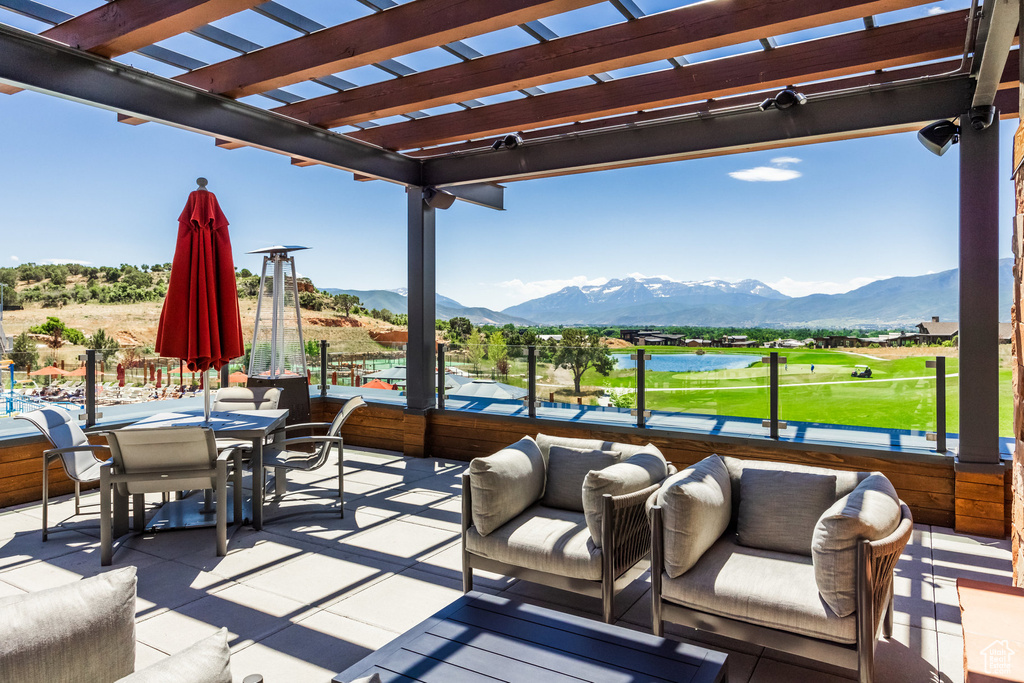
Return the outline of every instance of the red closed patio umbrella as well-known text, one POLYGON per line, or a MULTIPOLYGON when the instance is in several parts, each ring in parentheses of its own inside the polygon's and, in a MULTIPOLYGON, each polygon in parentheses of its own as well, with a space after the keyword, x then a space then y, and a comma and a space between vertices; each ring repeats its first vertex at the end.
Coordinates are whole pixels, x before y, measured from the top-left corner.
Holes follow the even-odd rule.
MULTIPOLYGON (((187 203, 179 218, 179 229, 167 293, 161 314, 155 347, 160 356, 178 358, 184 361, 190 371, 206 373, 210 368, 217 369, 244 353, 234 267, 227 221, 214 194, 205 189, 206 179, 199 178, 199 189, 190 193, 187 203)), ((204 382, 205 414, 209 420, 209 382, 204 382)))

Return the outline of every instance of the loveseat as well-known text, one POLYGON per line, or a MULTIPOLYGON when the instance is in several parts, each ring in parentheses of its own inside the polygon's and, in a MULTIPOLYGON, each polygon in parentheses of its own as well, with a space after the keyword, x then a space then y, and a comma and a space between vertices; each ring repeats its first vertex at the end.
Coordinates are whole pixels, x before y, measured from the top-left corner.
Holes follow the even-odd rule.
POLYGON ((595 440, 563 438, 538 434, 536 438, 527 437, 490 456, 474 459, 462 479, 463 502, 462 531, 463 588, 472 591, 474 568, 601 598, 605 622, 614 620, 614 596, 643 572, 650 547, 650 529, 643 506, 670 472, 675 472, 654 445, 641 446, 595 440))
POLYGON ((711 456, 667 479, 648 502, 652 531, 652 631, 661 636, 664 620, 820 661, 856 672, 863 683, 873 681, 874 649, 880 631, 891 637, 894 568, 912 532, 912 514, 882 473, 851 472, 711 456))

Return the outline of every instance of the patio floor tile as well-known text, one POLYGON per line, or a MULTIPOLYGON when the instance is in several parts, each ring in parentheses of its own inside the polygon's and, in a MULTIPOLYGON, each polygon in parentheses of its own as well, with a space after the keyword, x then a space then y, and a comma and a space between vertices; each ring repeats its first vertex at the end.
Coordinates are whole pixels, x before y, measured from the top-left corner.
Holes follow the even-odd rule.
POLYGON ((399 520, 380 526, 347 540, 345 546, 347 551, 379 558, 386 561, 411 566, 419 558, 428 556, 459 540, 459 533, 432 528, 399 520))
POLYGON ((461 584, 435 575, 410 569, 400 574, 392 576, 329 607, 329 612, 367 623, 397 633, 402 633, 462 595, 461 584))

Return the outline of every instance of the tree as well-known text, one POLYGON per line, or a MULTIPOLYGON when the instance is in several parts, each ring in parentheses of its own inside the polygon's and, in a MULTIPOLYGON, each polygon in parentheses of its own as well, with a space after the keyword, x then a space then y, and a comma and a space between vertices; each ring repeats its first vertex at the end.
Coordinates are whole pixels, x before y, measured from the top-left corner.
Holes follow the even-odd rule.
POLYGON ((92 336, 88 338, 86 344, 88 348, 96 350, 101 361, 106 361, 120 349, 120 345, 116 339, 106 334, 104 329, 100 328, 92 336))
POLYGON ((452 334, 451 341, 460 342, 465 341, 473 331, 473 327, 471 322, 467 317, 458 316, 452 318, 447 322, 452 334))
POLYGON ((63 286, 67 284, 68 270, 65 266, 56 266, 51 270, 50 280, 53 285, 63 286))
POLYGON ((335 296, 336 306, 345 311, 345 317, 349 317, 351 309, 361 305, 361 301, 358 296, 350 294, 339 294, 335 296))
POLYGON ((62 340, 66 339, 69 343, 79 345, 84 345, 86 340, 84 334, 80 331, 76 329, 68 327, 57 317, 49 316, 44 324, 31 327, 28 331, 37 334, 44 334, 50 337, 47 341, 48 346, 55 349, 60 348, 62 344, 62 340))
POLYGON ((590 334, 575 328, 567 328, 562 330, 562 339, 558 346, 555 354, 554 363, 560 367, 571 370, 574 377, 575 392, 578 396, 581 392, 581 379, 583 374, 592 367, 600 374, 607 376, 614 367, 614 360, 611 355, 610 349, 600 343, 600 338, 596 333, 590 334))
POLYGON ((504 336, 501 331, 495 331, 490 335, 488 349, 488 357, 495 365, 496 372, 503 377, 507 378, 510 369, 508 347, 504 336))
POLYGON ((38 354, 35 341, 29 336, 27 332, 23 332, 14 339, 12 352, 9 354, 17 369, 25 369, 30 365, 34 366, 38 364, 38 354))
POLYGON ((473 331, 468 338, 467 355, 467 359, 472 366, 475 374, 479 374, 479 368, 485 356, 486 349, 483 344, 483 340, 479 331, 473 331))

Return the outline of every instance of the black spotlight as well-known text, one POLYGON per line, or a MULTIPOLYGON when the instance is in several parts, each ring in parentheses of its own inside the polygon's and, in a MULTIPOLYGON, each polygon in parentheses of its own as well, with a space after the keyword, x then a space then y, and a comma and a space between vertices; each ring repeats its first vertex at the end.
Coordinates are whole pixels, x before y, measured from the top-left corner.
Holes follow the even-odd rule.
POLYGON ((781 91, 774 96, 765 100, 759 105, 759 110, 764 111, 771 108, 786 109, 796 105, 802 105, 806 103, 807 99, 805 95, 796 91, 791 88, 788 88, 781 91))
POLYGON ((969 115, 971 127, 975 130, 983 130, 987 128, 993 123, 996 113, 996 108, 991 105, 983 105, 981 106, 972 107, 969 115))
POLYGON ((918 139, 924 147, 934 154, 941 156, 954 144, 959 141, 960 127, 951 121, 947 120, 941 120, 930 124, 918 132, 918 139))
POLYGON ((497 139, 492 145, 492 150, 498 150, 503 148, 511 150, 516 148, 524 142, 520 135, 513 133, 497 139))
POLYGON ((430 187, 423 190, 423 197, 426 204, 431 208, 444 210, 450 208, 456 199, 455 195, 442 189, 430 187))

